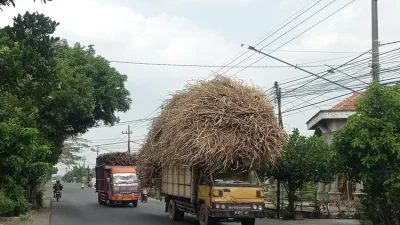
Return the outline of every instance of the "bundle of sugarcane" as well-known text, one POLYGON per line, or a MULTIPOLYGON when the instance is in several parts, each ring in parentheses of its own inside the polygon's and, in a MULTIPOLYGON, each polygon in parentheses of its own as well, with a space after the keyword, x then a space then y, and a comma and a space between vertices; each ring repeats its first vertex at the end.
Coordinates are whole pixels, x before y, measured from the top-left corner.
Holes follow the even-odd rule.
POLYGON ((119 166, 136 166, 137 159, 136 154, 131 154, 127 152, 109 152, 111 153, 106 153, 99 155, 96 159, 96 165, 98 166, 102 165, 119 166))
POLYGON ((160 178, 160 167, 168 165, 181 165, 198 166, 204 168, 210 172, 223 171, 229 168, 242 169, 248 169, 257 167, 263 164, 271 164, 281 155, 283 143, 286 135, 277 122, 273 106, 268 98, 262 90, 224 76, 218 76, 210 81, 201 81, 187 86, 185 90, 177 92, 170 100, 165 103, 160 115, 153 120, 151 128, 138 156, 138 172, 142 183, 149 185, 160 178))

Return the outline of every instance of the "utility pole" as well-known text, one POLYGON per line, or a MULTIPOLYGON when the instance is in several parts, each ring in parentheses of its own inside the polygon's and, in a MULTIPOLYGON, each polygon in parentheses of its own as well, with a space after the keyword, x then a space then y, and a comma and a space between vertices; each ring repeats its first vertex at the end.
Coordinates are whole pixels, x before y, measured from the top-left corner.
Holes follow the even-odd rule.
POLYGON ((97 154, 97 158, 99 154, 99 147, 97 146, 96 145, 97 149, 92 148, 91 151, 98 153, 97 154))
POLYGON ((378 25, 378 3, 377 5, 378 0, 371 0, 371 4, 372 32, 372 77, 373 81, 377 81, 379 84, 380 80, 380 75, 379 54, 379 46, 378 25))
POLYGON ((90 180, 89 174, 90 176, 90 169, 88 164, 87 171, 87 184, 89 184, 91 179, 90 180))
POLYGON ((130 125, 128 125, 128 131, 126 132, 122 132, 122 134, 127 134, 128 136, 128 153, 130 154, 131 153, 130 144, 131 140, 130 142, 130 136, 132 133, 132 131, 130 129, 130 125))
MULTIPOLYGON (((275 81, 274 86, 275 87, 275 91, 278 107, 278 121, 279 125, 283 128, 282 112, 281 107, 281 89, 277 81, 275 81)), ((279 177, 276 178, 277 182, 277 219, 281 218, 280 217, 280 182, 279 177)))

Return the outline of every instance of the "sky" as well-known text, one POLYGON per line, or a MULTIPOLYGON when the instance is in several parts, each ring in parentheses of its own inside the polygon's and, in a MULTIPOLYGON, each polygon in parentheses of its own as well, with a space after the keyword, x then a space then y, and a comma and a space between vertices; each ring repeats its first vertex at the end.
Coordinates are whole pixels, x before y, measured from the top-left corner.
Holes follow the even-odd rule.
MULTIPOLYGON (((184 88, 187 83, 195 80, 208 78, 217 71, 244 81, 248 84, 258 86, 269 92, 276 80, 281 83, 310 75, 299 70, 288 67, 239 68, 234 66, 247 66, 258 60, 253 66, 280 66, 285 65, 270 58, 263 58, 258 54, 253 55, 241 46, 241 44, 255 44, 258 39, 264 41, 256 46, 266 52, 281 47, 271 54, 292 64, 312 66, 306 68, 314 73, 330 69, 323 64, 338 65, 371 48, 371 1, 367 0, 181 0, 117 0, 113 1, 99 0, 54 0, 45 4, 28 0, 16 2, 16 8, 4 8, 0 15, 0 27, 10 25, 14 16, 27 11, 44 13, 60 23, 55 35, 67 39, 71 45, 78 42, 84 45, 94 44, 97 53, 112 61, 120 61, 177 64, 225 65, 238 54, 246 53, 228 67, 176 67, 141 65, 111 62, 112 66, 129 77, 125 87, 130 91, 133 102, 128 113, 118 113, 122 121, 129 121, 156 116, 163 100, 169 98, 171 93, 184 88), (282 29, 268 36, 268 32, 282 26, 300 10, 310 9, 282 29)), ((137 151, 147 132, 149 122, 132 122, 110 127, 94 128, 82 136, 91 141, 92 146, 100 145, 100 154, 109 151, 127 151, 127 135, 122 133, 130 123, 132 134, 132 151, 137 151)), ((400 0, 378 1, 379 17, 379 37, 381 44, 399 40, 400 19, 396 12, 400 12, 400 0)), ((312 135, 312 131, 307 130, 306 122, 321 109, 328 109, 348 96, 343 96, 326 103, 283 114, 284 127, 287 132, 297 127, 304 135, 312 135)), ((283 111, 303 106, 308 96, 300 93, 295 101, 284 96, 282 100, 283 111)), ((90 167, 94 166, 96 153, 84 148, 82 153, 90 167)), ((317 98, 326 99, 340 95, 328 93, 317 98)), ((289 85, 282 89, 286 91, 294 88, 289 85)), ((64 167, 60 166, 60 173, 64 172, 64 167)), ((370 65, 365 61, 366 70, 370 65)))

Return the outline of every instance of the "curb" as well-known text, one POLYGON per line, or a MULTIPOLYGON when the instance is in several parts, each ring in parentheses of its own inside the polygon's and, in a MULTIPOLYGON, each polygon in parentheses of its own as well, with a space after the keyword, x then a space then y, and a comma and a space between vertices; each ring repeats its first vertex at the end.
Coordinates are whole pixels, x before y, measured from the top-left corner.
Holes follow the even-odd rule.
POLYGON ((32 211, 28 212, 27 214, 16 217, 0 217, 0 221, 16 221, 26 219, 30 217, 32 212, 32 211))

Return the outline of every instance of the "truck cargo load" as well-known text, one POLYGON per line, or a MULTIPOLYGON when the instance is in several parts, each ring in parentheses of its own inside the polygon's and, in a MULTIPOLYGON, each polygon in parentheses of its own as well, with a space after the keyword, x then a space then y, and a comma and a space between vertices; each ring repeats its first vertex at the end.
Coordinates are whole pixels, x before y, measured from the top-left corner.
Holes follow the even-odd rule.
POLYGON ((264 191, 255 171, 261 166, 273 163, 282 154, 282 148, 286 135, 277 122, 273 106, 263 91, 223 76, 217 76, 214 80, 200 82, 188 85, 186 89, 177 93, 168 101, 164 104, 160 115, 154 118, 148 135, 138 155, 138 172, 140 180, 144 185, 158 189, 165 198, 165 209, 171 220, 182 220, 185 212, 196 215, 201 225, 208 225, 221 221, 240 222, 244 225, 254 225, 255 219, 264 217, 264 191))

